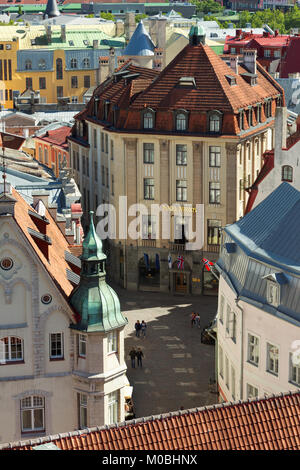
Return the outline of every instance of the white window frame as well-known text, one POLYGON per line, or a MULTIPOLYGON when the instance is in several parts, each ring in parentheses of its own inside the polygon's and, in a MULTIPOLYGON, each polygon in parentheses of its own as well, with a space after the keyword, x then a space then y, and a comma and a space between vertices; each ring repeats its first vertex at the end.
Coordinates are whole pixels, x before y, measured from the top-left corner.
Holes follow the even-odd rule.
POLYGON ((107 395, 109 396, 108 397, 108 423, 106 424, 113 424, 118 422, 119 420, 119 390, 117 390, 107 395))
POLYGON ((78 397, 79 417, 79 427, 80 429, 84 429, 88 427, 88 412, 87 414, 88 408, 88 398, 86 394, 82 393, 78 393, 78 397))
POLYGON ((228 390, 229 390, 229 385, 230 381, 229 374, 229 360, 226 354, 225 356, 225 384, 228 390))
POLYGON ((275 345, 268 342, 267 343, 266 348, 267 358, 266 371, 276 376, 278 376, 279 372, 279 350, 278 346, 275 345), (274 351, 277 351, 277 358, 276 356, 276 352, 274 351))
POLYGON ((234 401, 236 398, 236 377, 235 370, 232 364, 231 365, 231 394, 234 401))
POLYGON ((0 339, 0 364, 7 364, 16 362, 20 362, 24 361, 24 343, 22 338, 15 336, 7 336, 0 339), (13 350, 13 346, 12 341, 13 339, 18 340, 16 344, 21 345, 21 350, 17 347, 14 352, 13 350), (7 338, 7 344, 4 343, 7 338))
MULTIPOLYGON (((63 359, 64 357, 64 336, 62 332, 57 332, 53 333, 53 332, 49 334, 49 355, 50 359, 63 359), (52 343, 56 343, 55 342, 58 344, 60 342, 61 348, 60 346, 61 352, 60 354, 52 354, 52 343), (61 339, 60 340, 56 339, 56 342, 55 340, 54 335, 61 339)), ((59 349, 57 346, 56 349, 59 349)))
POLYGON ((39 431, 45 431, 45 397, 37 395, 33 395, 28 397, 23 398, 20 403, 21 413, 21 430, 22 434, 27 433, 39 431), (35 412, 42 410, 42 426, 35 426, 35 412), (30 412, 31 428, 24 428, 24 412, 30 412), (41 403, 37 403, 37 398, 38 400, 41 403))
POLYGON ((115 329, 114 331, 109 332, 107 336, 107 353, 109 354, 118 352, 118 333, 115 329))
POLYGON ((293 353, 290 353, 289 362, 289 382, 299 387, 300 385, 300 362, 296 364, 293 363, 293 353))
POLYGON ((258 336, 251 334, 253 333, 248 333, 248 362, 256 366, 258 366, 260 357, 259 351, 260 345, 260 340, 258 336))
POLYGON ((80 334, 79 333, 78 340, 78 353, 79 357, 84 358, 86 358, 87 352, 87 339, 86 335, 80 334))
POLYGON ((267 302, 272 305, 276 307, 278 307, 278 306, 280 302, 280 288, 278 284, 270 280, 267 280, 267 302))
POLYGON ((256 398, 258 397, 258 388, 252 385, 247 383, 247 399, 256 398))

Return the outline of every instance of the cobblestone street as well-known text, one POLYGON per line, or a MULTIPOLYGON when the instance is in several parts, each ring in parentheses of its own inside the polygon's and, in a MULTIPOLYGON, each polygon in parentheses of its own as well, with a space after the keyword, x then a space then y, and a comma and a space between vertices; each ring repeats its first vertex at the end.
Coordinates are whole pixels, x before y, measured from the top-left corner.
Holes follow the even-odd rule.
POLYGON ((217 403, 217 395, 208 391, 209 379, 214 377, 215 360, 214 356, 214 346, 200 343, 200 329, 190 326, 190 316, 192 312, 199 312, 201 319, 201 328, 209 323, 215 316, 217 305, 217 298, 206 296, 173 296, 168 294, 147 292, 129 292, 114 286, 119 296, 122 310, 129 322, 125 330, 125 351, 128 370, 127 375, 130 383, 134 388, 133 398, 135 407, 136 417, 148 416, 178 410, 182 405, 185 409, 217 403), (144 354, 143 363, 143 368, 132 368, 128 353, 133 346, 141 348, 144 354), (145 339, 136 337, 134 327, 136 320, 144 320, 147 324, 147 335, 145 339))

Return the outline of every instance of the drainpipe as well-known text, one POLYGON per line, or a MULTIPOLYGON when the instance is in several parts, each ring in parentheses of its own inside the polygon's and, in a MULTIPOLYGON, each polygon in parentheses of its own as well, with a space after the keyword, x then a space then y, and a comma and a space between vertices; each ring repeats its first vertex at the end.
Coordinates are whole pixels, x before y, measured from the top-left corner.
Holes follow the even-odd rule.
POLYGON ((243 356, 243 345, 244 337, 243 318, 243 310, 238 304, 238 303, 240 300, 238 297, 235 299, 236 305, 240 311, 241 315, 241 349, 240 356, 241 360, 240 371, 240 400, 243 400, 243 356))

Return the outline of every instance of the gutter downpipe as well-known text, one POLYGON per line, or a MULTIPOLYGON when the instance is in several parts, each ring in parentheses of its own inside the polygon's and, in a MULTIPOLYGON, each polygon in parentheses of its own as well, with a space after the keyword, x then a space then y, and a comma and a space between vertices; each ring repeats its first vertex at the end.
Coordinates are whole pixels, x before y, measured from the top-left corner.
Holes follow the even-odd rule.
POLYGON ((243 400, 243 341, 244 337, 243 318, 243 310, 238 304, 238 302, 241 300, 237 297, 235 300, 236 305, 240 311, 241 313, 241 346, 240 357, 241 361, 240 368, 240 400, 243 400))

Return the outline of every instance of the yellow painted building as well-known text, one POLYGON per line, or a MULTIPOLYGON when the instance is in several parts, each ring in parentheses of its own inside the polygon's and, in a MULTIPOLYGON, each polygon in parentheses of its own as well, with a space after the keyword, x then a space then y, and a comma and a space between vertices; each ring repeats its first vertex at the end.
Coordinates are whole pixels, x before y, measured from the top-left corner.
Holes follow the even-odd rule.
POLYGON ((85 93, 103 79, 103 74, 100 70, 101 64, 107 68, 110 59, 113 63, 112 67, 118 66, 125 40, 123 37, 115 37, 116 25, 110 22, 97 25, 72 25, 68 26, 50 25, 7 26, 0 29, 0 101, 2 108, 9 109, 13 107, 13 98, 28 89, 40 90, 41 102, 48 103, 56 103, 59 97, 69 98, 70 102, 83 102, 85 93), (112 46, 115 50, 114 55, 110 55, 109 51, 112 46))

